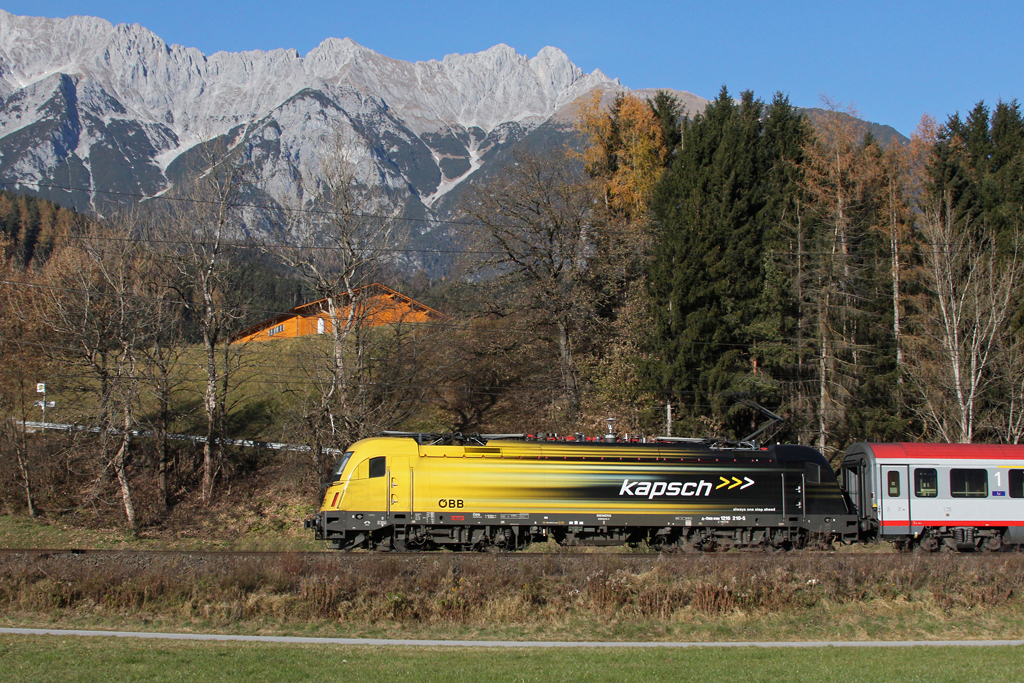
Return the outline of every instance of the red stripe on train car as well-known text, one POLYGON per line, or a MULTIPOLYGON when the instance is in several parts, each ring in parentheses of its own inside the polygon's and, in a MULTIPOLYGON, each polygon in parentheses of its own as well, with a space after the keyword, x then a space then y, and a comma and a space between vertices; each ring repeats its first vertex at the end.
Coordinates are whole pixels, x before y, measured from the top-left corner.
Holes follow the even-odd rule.
POLYGON ((881 522, 883 527, 897 526, 934 527, 940 526, 967 527, 995 527, 1024 526, 1024 520, 998 521, 952 520, 948 519, 938 520, 918 520, 916 519, 910 522, 903 520, 889 520, 881 522))
POLYGON ((868 444, 878 460, 929 459, 983 459, 1006 460, 1024 460, 1024 445, 986 444, 937 444, 915 443, 873 443, 868 444))

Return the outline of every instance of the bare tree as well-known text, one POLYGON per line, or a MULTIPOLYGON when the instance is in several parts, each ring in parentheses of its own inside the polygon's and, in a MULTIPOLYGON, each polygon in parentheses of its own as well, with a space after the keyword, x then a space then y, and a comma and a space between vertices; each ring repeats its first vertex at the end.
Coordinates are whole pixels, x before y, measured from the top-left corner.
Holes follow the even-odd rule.
MULTIPOLYGON (((184 368, 187 346, 183 324, 182 307, 177 300, 177 292, 173 286, 176 281, 173 266, 162 260, 151 262, 145 281, 138 283, 149 302, 152 316, 153 331, 147 343, 139 351, 143 360, 142 366, 143 388, 151 408, 142 419, 153 434, 157 482, 158 502, 166 511, 171 504, 170 475, 172 465, 168 443, 168 431, 176 416, 175 397, 186 390, 188 375, 184 368)), ((161 245, 150 243, 152 253, 159 254, 166 251, 161 245)), ((141 237, 145 244, 150 231, 141 237)))
POLYGON ((817 123, 818 135, 804 147, 804 187, 817 229, 812 237, 814 248, 819 254, 800 276, 809 283, 802 304, 809 320, 816 358, 817 410, 817 447, 825 453, 838 424, 843 421, 860 368, 858 341, 861 285, 865 274, 865 265, 858 246, 873 222, 872 187, 879 175, 878 165, 861 144, 861 135, 852 116, 842 111, 841 105, 825 98, 826 111, 817 123))
POLYGON ((466 202, 465 211, 474 221, 470 248, 476 258, 472 265, 477 274, 486 278, 504 294, 504 310, 530 311, 540 324, 538 331, 549 325, 554 331, 566 423, 573 423, 579 415, 581 397, 580 374, 575 357, 576 336, 592 317, 594 308, 594 289, 586 287, 600 229, 605 217, 596 185, 579 171, 562 150, 543 154, 520 152, 515 155, 515 162, 497 176, 475 189, 466 202))
POLYGON ((1003 442, 1017 444, 1024 440, 1024 335, 1019 329, 1001 336, 994 366, 994 372, 1002 401, 992 417, 992 428, 1003 442))
POLYGON ((108 472, 112 470, 116 476, 128 525, 136 533, 138 524, 128 468, 131 456, 130 448, 140 409, 140 385, 142 377, 140 349, 148 343, 154 331, 150 303, 141 284, 147 277, 148 253, 137 240, 135 215, 129 212, 116 218, 109 229, 94 225, 86 234, 75 236, 46 265, 47 285, 24 306, 35 305, 39 317, 63 350, 70 351, 70 367, 77 367, 88 373, 83 384, 95 397, 95 420, 99 428, 102 474, 94 490, 98 491, 108 472))
POLYGON ((1010 253, 1000 249, 998 242, 986 227, 960 218, 948 190, 924 208, 921 225, 926 248, 926 267, 928 294, 922 310, 918 348, 909 367, 921 405, 919 412, 922 419, 945 441, 970 443, 977 437, 979 426, 987 422, 983 411, 988 392, 994 382, 993 365, 1000 341, 1015 310, 1024 265, 1018 250, 1019 239, 1015 239, 1010 253))
POLYGON ((28 418, 28 402, 26 398, 26 392, 24 374, 19 379, 19 400, 16 408, 18 412, 18 420, 22 426, 17 431, 8 416, 8 412, 13 413, 14 411, 0 411, 0 419, 4 420, 0 428, 0 432, 5 442, 13 446, 19 474, 21 478, 27 509, 30 517, 34 518, 38 515, 33 493, 32 480, 29 468, 29 452, 25 424, 28 418))
MULTIPOLYGON (((372 181, 370 163, 355 156, 353 142, 338 128, 325 138, 318 175, 304 188, 304 202, 287 210, 285 243, 263 243, 263 249, 284 265, 294 270, 318 296, 327 316, 320 316, 319 331, 329 339, 329 352, 318 342, 305 347, 311 354, 303 368, 311 392, 303 397, 300 420, 307 426, 312 442, 313 466, 318 473, 325 468, 324 448, 329 445, 348 443, 386 427, 401 414, 395 383, 408 385, 410 367, 396 351, 413 343, 412 329, 400 321, 385 328, 371 329, 376 291, 367 287, 381 278, 395 258, 405 237, 397 210, 380 185, 372 181)), ((420 351, 425 344, 420 333, 420 351)))
POLYGON ((201 167, 194 172, 195 179, 174 190, 160 229, 154 236, 167 247, 167 255, 175 273, 176 303, 186 311, 201 337, 204 351, 202 403, 206 425, 202 467, 201 499, 205 504, 211 501, 216 480, 222 469, 224 458, 223 443, 227 394, 231 388, 231 349, 227 348, 230 325, 239 317, 234 306, 240 293, 232 290, 229 277, 232 253, 237 242, 244 236, 242 211, 244 194, 250 183, 249 174, 236 156, 218 148, 210 148, 202 158, 201 167))
MULTIPOLYGON (((13 449, 27 509, 31 518, 36 517, 37 511, 30 470, 27 437, 23 426, 28 417, 28 405, 26 397, 26 371, 35 370, 30 359, 39 357, 39 353, 25 353, 24 348, 30 348, 34 341, 28 329, 35 326, 13 314, 18 304, 17 287, 28 283, 12 268, 9 260, 0 262, 0 307, 5 313, 0 318, 0 357, 4 357, 7 367, 0 382, 0 453, 13 449), (15 427, 15 417, 22 425, 21 430, 15 427)), ((5 247, 10 241, 0 233, 0 255, 8 251, 5 247)))

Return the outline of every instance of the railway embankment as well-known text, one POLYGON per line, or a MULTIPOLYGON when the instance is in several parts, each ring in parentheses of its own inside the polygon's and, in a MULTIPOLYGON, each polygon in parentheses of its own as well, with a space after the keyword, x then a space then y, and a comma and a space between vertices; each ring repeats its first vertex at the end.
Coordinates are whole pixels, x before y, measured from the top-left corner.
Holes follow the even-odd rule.
POLYGON ((5 626, 88 627, 354 637, 419 637, 543 640, 747 640, 1010 639, 1024 637, 1024 553, 923 555, 874 552, 719 553, 670 555, 573 552, 486 554, 279 553, 121 550, 106 552, 0 552, 0 623, 5 626))

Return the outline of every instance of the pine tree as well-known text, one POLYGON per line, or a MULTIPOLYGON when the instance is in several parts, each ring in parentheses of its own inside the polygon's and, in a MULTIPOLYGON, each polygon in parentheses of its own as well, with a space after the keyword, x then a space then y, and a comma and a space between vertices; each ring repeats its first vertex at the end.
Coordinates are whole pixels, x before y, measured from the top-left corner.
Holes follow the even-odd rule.
MULTIPOLYGON (((726 395, 739 391, 758 393, 774 391, 778 382, 764 368, 782 362, 777 344, 790 324, 785 311, 792 312, 785 272, 778 268, 778 253, 766 260, 765 243, 780 247, 778 224, 795 197, 774 183, 790 177, 786 159, 800 149, 803 124, 781 97, 768 108, 747 91, 737 105, 725 87, 702 113, 684 122, 681 147, 657 189, 651 208, 657 230, 654 260, 647 273, 654 331, 653 358, 647 369, 653 386, 676 402, 683 401, 694 414, 714 414, 718 422, 729 422, 726 395)), ((733 431, 746 428, 733 423, 733 431)))
POLYGON ((662 152, 661 166, 666 169, 671 163, 682 140, 682 127, 681 122, 684 112, 683 107, 677 99, 666 91, 658 90, 654 98, 647 101, 649 107, 657 120, 661 130, 662 152))
POLYGON ((986 188, 993 195, 989 203, 991 216, 1000 246, 1004 251, 1010 249, 1015 233, 1024 228, 1024 121, 1017 100, 1009 102, 999 102, 992 115, 990 132, 991 148, 990 171, 992 177, 986 188))

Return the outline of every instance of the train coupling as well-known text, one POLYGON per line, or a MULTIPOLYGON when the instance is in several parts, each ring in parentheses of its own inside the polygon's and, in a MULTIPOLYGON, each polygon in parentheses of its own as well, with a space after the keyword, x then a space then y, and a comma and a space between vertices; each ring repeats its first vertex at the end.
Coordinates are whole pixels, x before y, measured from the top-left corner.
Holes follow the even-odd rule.
POLYGON ((320 523, 321 519, 320 514, 304 520, 304 528, 313 530, 315 539, 322 539, 322 532, 320 523))

